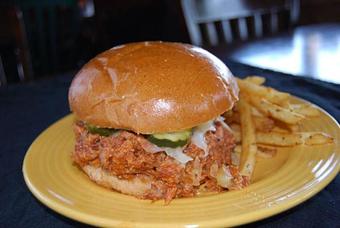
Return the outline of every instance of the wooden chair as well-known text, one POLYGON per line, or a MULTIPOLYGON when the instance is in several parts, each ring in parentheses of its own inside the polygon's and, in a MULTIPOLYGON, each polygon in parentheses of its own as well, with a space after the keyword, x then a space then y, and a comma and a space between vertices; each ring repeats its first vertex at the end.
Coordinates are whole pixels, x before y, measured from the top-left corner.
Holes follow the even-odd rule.
POLYGON ((282 15, 289 15, 284 18, 288 18, 284 27, 294 26, 297 22, 299 17, 299 0, 277 0, 273 1, 235 0, 181 0, 182 8, 184 15, 191 42, 195 45, 217 46, 223 43, 229 44, 237 40, 244 41, 253 38, 261 37, 268 32, 275 33, 279 31, 284 23, 281 22, 282 15))
POLYGON ((27 41, 24 22, 23 21, 22 13, 19 8, 13 6, 5 5, 0 6, 0 25, 1 29, 0 36, 0 42, 1 50, 6 49, 7 54, 2 53, 0 59, 0 79, 1 85, 5 85, 9 82, 14 81, 27 81, 33 78, 32 66, 29 47, 27 41), (12 62, 5 61, 6 56, 10 58, 12 62), (8 73, 6 78, 5 72, 7 71, 8 73), (10 52, 9 57, 8 52, 10 52))
MULTIPOLYGON (((62 56, 60 44, 67 42, 69 43, 73 41, 65 40, 66 39, 75 37, 77 31, 78 9, 77 0, 52 0, 46 1, 42 0, 38 1, 36 0, 25 0, 27 1, 22 1, 18 4, 22 12, 28 40, 32 57, 33 68, 35 74, 43 74, 54 73, 59 69, 61 64, 66 59, 62 56), (70 14, 70 18, 66 18, 70 14)), ((70 45, 71 49, 73 44, 70 45)))

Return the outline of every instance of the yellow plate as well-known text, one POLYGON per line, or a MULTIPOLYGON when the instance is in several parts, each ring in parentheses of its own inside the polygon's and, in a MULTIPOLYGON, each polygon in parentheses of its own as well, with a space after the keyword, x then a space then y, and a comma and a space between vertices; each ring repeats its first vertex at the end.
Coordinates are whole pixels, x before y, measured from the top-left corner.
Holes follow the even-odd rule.
POLYGON ((98 186, 89 180, 76 166, 72 165, 70 155, 74 145, 74 139, 72 128, 73 116, 69 115, 55 123, 46 130, 33 142, 26 155, 23 166, 24 178, 31 192, 44 204, 56 211, 66 216, 85 223, 100 226, 109 226, 130 227, 134 226, 153 227, 171 227, 188 225, 188 227, 205 226, 232 226, 252 222, 278 213, 288 209, 308 199, 324 188, 339 173, 340 155, 340 132, 338 123, 324 111, 321 116, 304 122, 301 130, 312 131, 321 131, 331 134, 335 139, 334 145, 329 145, 310 147, 301 146, 288 149, 281 149, 274 159, 258 160, 254 176, 254 183, 242 190, 184 199, 174 199, 169 206, 164 206, 162 201, 152 203, 146 200, 139 200, 98 186))

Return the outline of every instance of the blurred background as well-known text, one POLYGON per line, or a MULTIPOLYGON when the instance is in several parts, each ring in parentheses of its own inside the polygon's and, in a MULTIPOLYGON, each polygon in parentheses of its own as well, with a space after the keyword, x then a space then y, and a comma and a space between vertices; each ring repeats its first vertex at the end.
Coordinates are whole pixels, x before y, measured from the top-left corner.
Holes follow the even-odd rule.
POLYGON ((190 43, 206 48, 221 58, 299 76, 311 77, 340 84, 340 0, 197 0, 114 0, 110 1, 98 0, 18 0, 16 1, 1 1, 0 9, 0 86, 16 83, 20 83, 50 77, 55 77, 64 72, 74 72, 95 55, 116 45, 135 41, 158 40, 190 43))

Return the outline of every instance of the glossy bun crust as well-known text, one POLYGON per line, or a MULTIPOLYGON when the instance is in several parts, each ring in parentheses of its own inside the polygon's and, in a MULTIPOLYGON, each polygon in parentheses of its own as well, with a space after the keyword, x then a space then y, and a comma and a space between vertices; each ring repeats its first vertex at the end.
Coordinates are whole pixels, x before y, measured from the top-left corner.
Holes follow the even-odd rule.
POLYGON ((69 92, 69 101, 70 107, 78 119, 100 127, 105 127, 131 130, 137 133, 147 134, 165 132, 171 132, 191 128, 216 117, 233 107, 234 103, 238 98, 238 89, 236 81, 225 64, 213 55, 201 48, 186 44, 159 42, 140 42, 115 47, 100 54, 90 61, 81 69, 72 82, 69 92))

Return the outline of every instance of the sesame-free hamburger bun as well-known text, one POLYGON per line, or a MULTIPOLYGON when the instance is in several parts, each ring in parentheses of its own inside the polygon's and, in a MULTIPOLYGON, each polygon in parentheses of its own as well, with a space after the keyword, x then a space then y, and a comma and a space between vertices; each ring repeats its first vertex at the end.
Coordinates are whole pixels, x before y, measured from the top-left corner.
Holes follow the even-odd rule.
POLYGON ((191 128, 220 115, 233 107, 238 98, 238 88, 235 80, 226 65, 213 55, 201 48, 186 44, 163 42, 139 42, 118 46, 99 54, 85 65, 74 78, 69 91, 69 101, 71 109, 78 119, 99 127, 122 129, 130 130, 137 133, 147 134, 178 131, 191 128))

